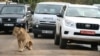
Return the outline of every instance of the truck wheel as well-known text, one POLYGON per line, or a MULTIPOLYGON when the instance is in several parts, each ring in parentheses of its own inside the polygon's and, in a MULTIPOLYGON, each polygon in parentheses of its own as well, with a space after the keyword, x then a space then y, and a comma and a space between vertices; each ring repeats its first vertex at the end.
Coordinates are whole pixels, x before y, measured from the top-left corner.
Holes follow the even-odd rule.
POLYGON ((60 39, 60 47, 61 49, 65 49, 67 44, 66 45, 66 40, 61 38, 60 39))
POLYGON ((50 37, 55 38, 55 34, 51 34, 53 35, 50 37))
POLYGON ((55 34, 54 44, 57 45, 59 45, 60 40, 60 36, 55 34))
POLYGON ((65 49, 67 44, 65 43, 67 43, 66 39, 62 39, 62 35, 61 31, 62 32, 60 27, 60 38, 59 36, 60 40, 60 43, 59 44, 61 49, 65 49))
POLYGON ((93 43, 95 44, 91 44, 91 48, 94 50, 98 50, 98 44, 93 43))
POLYGON ((38 34, 35 34, 34 32, 34 38, 38 38, 38 34))
POLYGON ((55 38, 55 33, 56 35, 55 31, 55 29, 52 35, 53 38, 55 38))
POLYGON ((28 30, 30 31, 28 32, 32 32, 32 28, 28 30))
POLYGON ((4 30, 5 33, 9 33, 9 30, 4 30))

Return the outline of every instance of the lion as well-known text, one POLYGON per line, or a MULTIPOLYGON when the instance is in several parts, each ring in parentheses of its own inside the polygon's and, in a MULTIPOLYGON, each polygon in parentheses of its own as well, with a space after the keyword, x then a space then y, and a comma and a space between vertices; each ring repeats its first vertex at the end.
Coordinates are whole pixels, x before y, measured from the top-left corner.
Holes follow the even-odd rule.
POLYGON ((32 39, 25 29, 21 27, 14 27, 13 32, 12 34, 16 37, 18 42, 18 46, 19 48, 18 47, 20 53, 21 52, 25 49, 23 48, 26 48, 29 50, 32 50, 32 44, 33 46, 32 39))

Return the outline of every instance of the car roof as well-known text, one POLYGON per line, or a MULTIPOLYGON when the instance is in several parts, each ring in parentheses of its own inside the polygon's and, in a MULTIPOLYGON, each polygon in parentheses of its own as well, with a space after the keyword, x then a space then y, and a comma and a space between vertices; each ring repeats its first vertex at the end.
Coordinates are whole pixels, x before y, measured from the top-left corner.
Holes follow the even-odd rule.
POLYGON ((51 4, 56 5, 64 5, 69 4, 71 3, 59 2, 40 2, 37 4, 49 4, 53 5, 51 4))
POLYGON ((7 4, 9 5, 4 5, 7 6, 25 6, 25 4, 7 4))
POLYGON ((69 4, 70 7, 83 7, 87 8, 85 7, 90 8, 98 8, 98 7, 90 5, 86 5, 78 4, 69 4))
MULTIPOLYGON (((7 4, 7 2, 0 2, 0 4, 7 4)), ((18 4, 15 2, 10 2, 10 4, 18 4)))

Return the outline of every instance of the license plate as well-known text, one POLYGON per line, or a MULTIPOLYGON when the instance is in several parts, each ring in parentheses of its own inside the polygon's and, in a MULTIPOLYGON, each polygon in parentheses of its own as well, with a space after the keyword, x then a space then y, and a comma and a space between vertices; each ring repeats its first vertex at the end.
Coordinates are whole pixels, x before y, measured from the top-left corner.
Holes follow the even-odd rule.
POLYGON ((4 26, 14 26, 14 24, 4 24, 4 26))
POLYGON ((42 33, 52 34, 53 32, 54 31, 48 30, 42 30, 42 33))
POLYGON ((83 34, 91 35, 95 35, 95 32, 93 31, 87 31, 81 30, 80 33, 83 34))

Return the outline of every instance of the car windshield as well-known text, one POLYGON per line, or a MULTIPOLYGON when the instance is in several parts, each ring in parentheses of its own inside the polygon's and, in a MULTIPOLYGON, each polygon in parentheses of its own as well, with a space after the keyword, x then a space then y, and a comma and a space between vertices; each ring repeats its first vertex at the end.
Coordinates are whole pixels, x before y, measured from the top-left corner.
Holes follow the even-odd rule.
POLYGON ((100 12, 98 8, 89 8, 85 7, 87 8, 83 7, 85 8, 81 7, 69 7, 66 12, 66 16, 77 17, 93 17, 100 18, 100 12))
POLYGON ((37 5, 37 6, 35 10, 35 13, 42 14, 52 14, 56 15, 56 14, 60 13, 61 7, 63 6, 59 5, 54 5, 44 4, 41 4, 37 5))
POLYGON ((24 14, 25 13, 25 9, 24 6, 7 6, 3 7, 3 9, 1 10, 1 14, 24 14))
POLYGON ((5 4, 0 4, 0 11, 4 5, 5 4))

